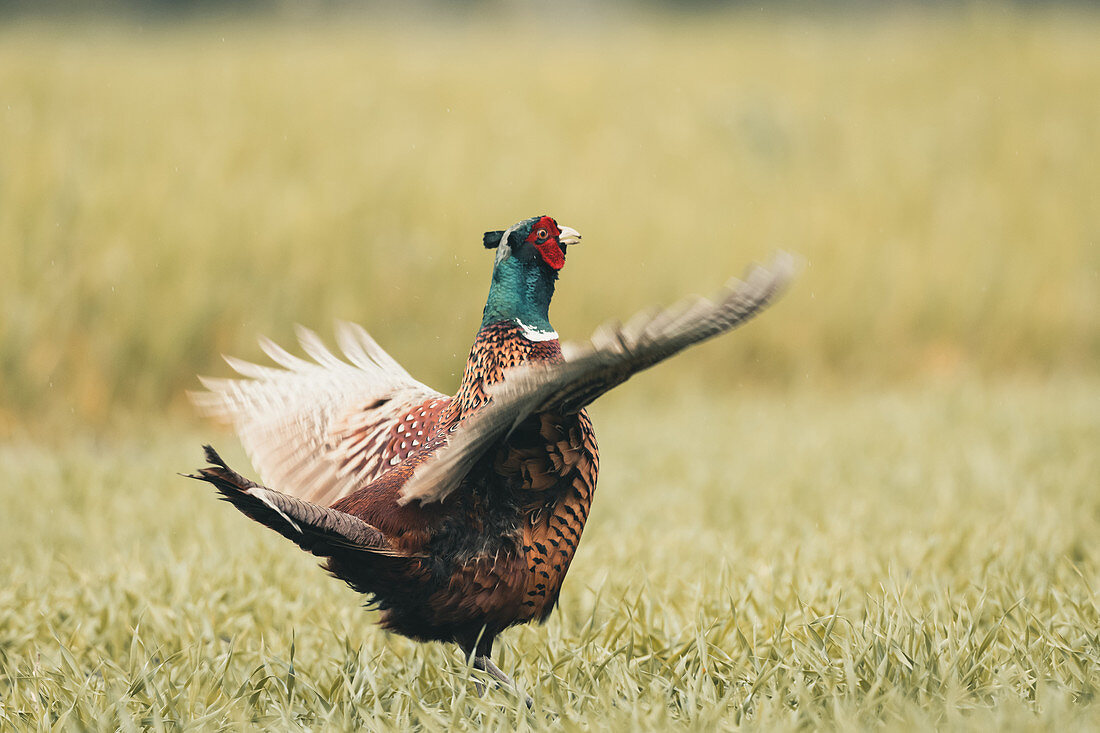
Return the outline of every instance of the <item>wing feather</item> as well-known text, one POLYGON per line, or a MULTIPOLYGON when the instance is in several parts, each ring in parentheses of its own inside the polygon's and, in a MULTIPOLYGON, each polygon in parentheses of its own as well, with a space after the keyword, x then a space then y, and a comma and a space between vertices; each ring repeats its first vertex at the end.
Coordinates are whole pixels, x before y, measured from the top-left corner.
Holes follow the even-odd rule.
POLYGON ((489 388, 490 403, 460 424, 443 448, 418 467, 403 489, 401 503, 439 501, 455 490, 472 466, 490 447, 520 425, 529 415, 549 410, 576 412, 605 392, 632 376, 689 346, 736 327, 759 312, 784 291, 794 274, 794 260, 789 254, 779 252, 768 266, 751 268, 744 281, 731 280, 713 301, 701 296, 688 297, 666 310, 644 312, 630 319, 625 326, 613 322, 599 327, 588 342, 562 345, 564 361, 554 364, 523 365, 508 371, 503 380, 489 388))
POLYGON ((243 379, 199 378, 206 391, 190 394, 201 414, 233 424, 264 483, 295 497, 315 503, 331 504, 390 469, 387 437, 415 406, 445 396, 415 380, 358 325, 337 323, 337 340, 346 361, 333 354, 314 331, 300 327, 297 332, 302 348, 310 360, 292 354, 269 339, 261 338, 260 347, 277 366, 264 366, 227 356, 226 361, 243 379))

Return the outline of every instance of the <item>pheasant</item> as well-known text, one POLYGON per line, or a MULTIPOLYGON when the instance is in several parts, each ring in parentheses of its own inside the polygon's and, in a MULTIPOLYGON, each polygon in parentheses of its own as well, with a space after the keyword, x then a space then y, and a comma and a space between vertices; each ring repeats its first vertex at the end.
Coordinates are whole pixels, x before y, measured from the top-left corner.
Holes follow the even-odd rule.
POLYGON ((449 397, 415 380, 360 327, 340 322, 336 336, 347 361, 333 355, 313 332, 299 329, 300 343, 313 362, 296 357, 264 338, 260 347, 281 369, 226 358, 243 379, 201 379, 207 391, 191 395, 201 413, 232 423, 269 488, 233 472, 209 445, 205 449, 209 465, 190 477, 211 483, 235 508, 325 560, 324 568, 369 598, 384 628, 415 640, 455 642, 473 665, 518 694, 518 687, 490 659, 495 638, 511 625, 546 620, 555 606, 589 514, 599 467, 598 446, 585 406, 629 377, 693 344, 729 330, 751 318, 784 290, 793 273, 792 259, 781 252, 768 267, 752 268, 744 281, 732 281, 712 300, 696 296, 669 309, 641 313, 624 325, 605 324, 586 343, 561 345, 547 313, 568 249, 582 241, 578 232, 542 215, 483 235, 483 245, 496 252, 489 294, 458 392, 449 397))

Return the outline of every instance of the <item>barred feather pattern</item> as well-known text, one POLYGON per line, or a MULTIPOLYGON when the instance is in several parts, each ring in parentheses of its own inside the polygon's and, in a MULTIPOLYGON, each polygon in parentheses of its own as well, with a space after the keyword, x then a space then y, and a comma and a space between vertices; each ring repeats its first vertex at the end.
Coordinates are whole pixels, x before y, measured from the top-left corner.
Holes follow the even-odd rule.
POLYGON ((501 453, 499 472, 506 475, 509 469, 518 469, 525 489, 543 493, 529 504, 524 514, 522 541, 527 573, 519 616, 523 620, 545 620, 555 606, 565 577, 579 544, 594 496, 599 468, 599 454, 593 427, 585 411, 581 410, 577 415, 542 413, 537 418, 541 447, 513 446, 501 453))

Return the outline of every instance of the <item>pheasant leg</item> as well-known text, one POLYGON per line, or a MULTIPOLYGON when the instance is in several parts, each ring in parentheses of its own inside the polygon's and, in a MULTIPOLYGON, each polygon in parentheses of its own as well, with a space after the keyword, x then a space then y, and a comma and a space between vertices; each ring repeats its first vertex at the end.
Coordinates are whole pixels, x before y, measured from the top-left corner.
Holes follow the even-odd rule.
MULTIPOLYGON (((528 695, 522 691, 514 681, 494 664, 490 657, 486 656, 475 657, 473 666, 478 669, 486 672, 499 681, 501 686, 524 698, 526 704, 529 709, 533 707, 533 699, 528 695)), ((479 689, 479 696, 482 691, 479 689)))

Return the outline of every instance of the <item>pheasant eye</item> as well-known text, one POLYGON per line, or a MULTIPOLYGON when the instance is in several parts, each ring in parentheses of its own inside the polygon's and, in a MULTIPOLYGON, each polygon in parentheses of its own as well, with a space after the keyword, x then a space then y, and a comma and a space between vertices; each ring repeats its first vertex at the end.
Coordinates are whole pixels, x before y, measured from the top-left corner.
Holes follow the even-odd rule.
POLYGON ((548 235, 548 231, 544 228, 537 229, 536 235, 539 240, 546 239, 548 235))

